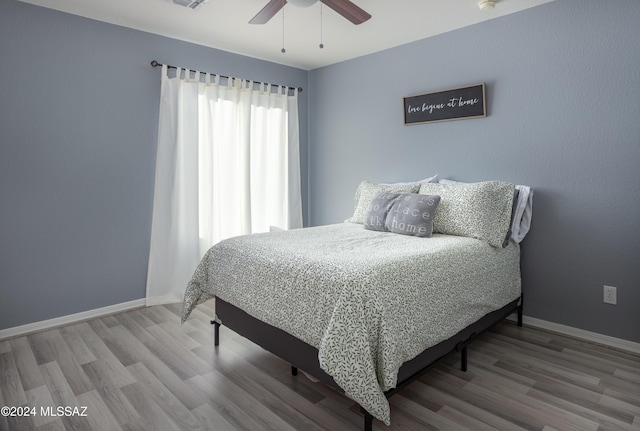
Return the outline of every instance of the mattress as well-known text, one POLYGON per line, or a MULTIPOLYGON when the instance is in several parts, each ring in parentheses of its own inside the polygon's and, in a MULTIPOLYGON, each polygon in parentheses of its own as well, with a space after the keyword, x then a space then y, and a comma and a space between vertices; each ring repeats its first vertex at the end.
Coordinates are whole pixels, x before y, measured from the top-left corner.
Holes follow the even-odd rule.
POLYGON ((450 337, 489 313, 517 299, 521 294, 519 247, 513 240, 503 249, 472 238, 435 234, 430 239, 366 230, 360 224, 342 223, 332 225, 230 238, 215 245, 203 257, 186 289, 181 320, 186 320, 194 307, 210 298, 218 297, 258 319, 285 331, 318 349, 320 365, 350 397, 381 421, 390 424, 389 404, 383 392, 395 387, 400 366, 426 349, 450 337))

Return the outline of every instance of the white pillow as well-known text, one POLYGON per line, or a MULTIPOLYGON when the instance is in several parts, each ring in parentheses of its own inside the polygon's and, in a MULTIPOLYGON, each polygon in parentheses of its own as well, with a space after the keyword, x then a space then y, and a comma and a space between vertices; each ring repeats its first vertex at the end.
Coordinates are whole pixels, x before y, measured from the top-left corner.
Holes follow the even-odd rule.
POLYGON ((514 185, 509 183, 497 181, 488 181, 476 183, 465 184, 423 183, 420 188, 420 194, 437 195, 441 198, 434 218, 433 227, 434 232, 475 238, 485 241, 495 247, 503 247, 509 230, 514 199, 514 185))
POLYGON ((363 188, 368 187, 371 185, 380 186, 392 186, 389 188, 380 189, 379 192, 392 192, 401 193, 408 192, 417 193, 421 183, 438 183, 438 174, 433 176, 422 180, 409 182, 384 183, 376 184, 366 181, 362 181, 358 187, 354 196, 354 216, 344 221, 346 222, 363 223, 364 219, 364 215, 372 199, 378 193, 373 193, 368 200, 363 201, 364 208, 359 207, 360 203, 360 196, 363 188), (405 186, 410 186, 409 189, 405 189, 405 186), (400 189, 395 190, 396 186, 400 189))
MULTIPOLYGON (((530 187, 523 185, 515 185, 515 188, 518 192, 517 202, 513 211, 511 227, 511 238, 520 243, 528 233, 530 229, 532 214, 532 205, 533 191, 530 187)), ((448 179, 439 179, 438 182, 444 184, 465 184, 465 183, 448 179)))
POLYGON ((372 200, 380 193, 416 193, 419 191, 421 183, 411 183, 392 185, 376 184, 366 181, 360 182, 360 184, 356 192, 355 199, 355 206, 353 216, 345 221, 355 223, 364 224, 365 217, 372 200))

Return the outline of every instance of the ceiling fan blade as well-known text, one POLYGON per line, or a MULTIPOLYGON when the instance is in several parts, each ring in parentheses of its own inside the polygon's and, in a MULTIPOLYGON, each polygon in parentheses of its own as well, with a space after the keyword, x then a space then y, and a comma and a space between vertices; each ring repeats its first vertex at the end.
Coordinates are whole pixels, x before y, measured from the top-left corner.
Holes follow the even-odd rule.
POLYGON ((371 18, 371 15, 353 3, 349 0, 319 0, 323 3, 341 15, 348 20, 357 25, 362 23, 366 21, 371 18))
POLYGON ((287 2, 286 0, 270 0, 263 8, 260 12, 253 17, 249 22, 251 24, 264 24, 268 22, 287 2))

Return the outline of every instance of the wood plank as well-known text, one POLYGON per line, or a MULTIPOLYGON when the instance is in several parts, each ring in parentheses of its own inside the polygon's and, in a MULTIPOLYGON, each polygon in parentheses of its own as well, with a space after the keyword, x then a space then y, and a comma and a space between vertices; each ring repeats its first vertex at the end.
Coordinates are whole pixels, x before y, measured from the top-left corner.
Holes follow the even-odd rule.
POLYGON ((230 417, 244 426, 250 423, 249 429, 279 431, 295 431, 295 428, 292 427, 270 410, 256 400, 253 395, 246 392, 236 385, 224 375, 218 371, 214 371, 203 376, 197 376, 191 379, 195 384, 199 388, 209 395, 211 400, 217 402, 221 400, 225 403, 227 407, 234 406, 231 410, 237 412, 230 417), (237 414, 238 410, 244 412, 244 418, 239 418, 237 414))
POLYGON ((477 394, 485 400, 497 406, 502 410, 507 411, 512 417, 516 417, 533 427, 543 427, 545 424, 564 431, 597 431, 599 427, 597 423, 568 411, 563 410, 535 399, 529 396, 512 393, 508 394, 502 391, 496 392, 477 385, 472 382, 465 386, 466 392, 477 394))
POLYGON ((134 423, 128 423, 122 428, 125 430, 153 430, 176 431, 181 431, 166 414, 162 408, 156 404, 154 400, 150 398, 148 393, 140 383, 136 383, 126 386, 121 389, 131 404, 133 409, 139 413, 139 419, 134 423))
MULTIPOLYGON (((488 410, 481 405, 477 405, 474 401, 475 397, 471 394, 467 394, 462 390, 452 393, 445 390, 441 390, 436 384, 426 384, 420 380, 413 383, 399 394, 405 396, 423 406, 436 405, 443 406, 437 411, 445 416, 451 417, 454 410, 458 415, 463 415, 465 422, 470 420, 486 424, 491 428, 500 430, 519 431, 525 431, 526 429, 508 418, 488 410)), ((432 376, 432 382, 438 382, 438 376, 432 376)), ((396 402, 393 397, 390 401, 392 405, 396 402)), ((495 406, 497 412, 500 412, 499 406, 495 406)), ((450 386, 444 384, 445 388, 450 386)))
POLYGON ((124 313, 118 316, 120 324, 122 324, 123 320, 131 320, 135 322, 140 326, 144 328, 157 324, 145 316, 144 309, 139 309, 134 312, 124 313))
POLYGON ((196 430, 200 429, 199 421, 192 415, 191 411, 184 406, 180 400, 175 397, 167 387, 160 381, 141 363, 137 363, 128 367, 132 375, 135 376, 140 388, 146 392, 174 423, 177 427, 183 430, 196 430))
MULTIPOLYGON (((488 424, 481 420, 472 416, 470 416, 459 410, 453 408, 445 404, 438 412, 438 415, 449 419, 453 427, 459 427, 475 431, 494 431, 497 429, 501 429, 488 424)), ((510 430, 514 427, 510 424, 508 428, 501 428, 510 430)))
POLYGON ((228 431, 235 431, 238 429, 227 421, 222 414, 217 411, 209 404, 204 404, 192 410, 192 414, 198 419, 200 426, 203 430, 228 431))
POLYGON ((74 393, 78 395, 94 389, 93 385, 86 376, 77 360, 67 345, 59 330, 55 329, 28 336, 29 342, 35 352, 39 352, 41 360, 39 364, 56 361, 60 367, 74 393))
MULTIPOLYGON (((84 364, 86 360, 92 357, 96 360, 98 358, 111 358, 112 361, 119 360, 113 353, 105 343, 105 338, 101 338, 99 334, 94 331, 94 322, 83 322, 81 323, 72 325, 64 328, 66 333, 73 334, 71 339, 75 340, 79 339, 89 351, 89 352, 79 354, 79 363, 84 364)), ((102 326, 100 326, 102 336, 107 337, 110 333, 106 327, 102 332, 102 326)), ((79 348, 74 349, 74 354, 76 354, 79 348)), ((99 323, 99 320, 94 321, 99 323)))
POLYGON ((208 400, 209 405, 224 418, 225 422, 231 424, 235 429, 248 431, 260 429, 259 424, 252 419, 242 408, 236 405, 226 397, 224 393, 217 388, 212 386, 201 376, 196 376, 184 382, 196 390, 200 391, 203 396, 208 400))
POLYGON ((127 378, 124 379, 119 377, 112 379, 113 375, 113 371, 109 366, 96 361, 90 363, 83 365, 83 369, 90 380, 94 383, 97 392, 103 400, 105 404, 113 414, 120 425, 124 425, 131 422, 136 423, 139 419, 139 414, 131 405, 119 388, 136 382, 135 380, 125 368, 127 378))
POLYGON ((117 315, 110 315, 108 316, 104 316, 100 319, 104 325, 108 328, 121 324, 120 323, 116 316, 117 315))
POLYGON ((116 360, 115 362, 109 357, 104 357, 89 363, 82 366, 83 370, 90 370, 95 379, 92 381, 94 385, 101 385, 108 382, 117 388, 119 388, 135 382, 136 380, 122 364, 116 360))
MULTIPOLYGON (((12 352, 9 351, 4 353, 0 354, 0 391, 3 403, 2 406, 17 407, 26 405, 27 399, 12 352)), ((7 429, 34 429, 33 417, 17 417, 7 416, 0 423, 1 424, 6 424, 7 429)))
POLYGON ((472 429, 468 428, 459 422, 457 423, 452 422, 450 418, 438 414, 439 410, 433 410, 412 400, 399 395, 393 401, 391 414, 393 418, 394 424, 406 427, 408 429, 431 429, 435 430, 448 429, 455 429, 458 431, 475 431, 472 429))
POLYGON ((139 309, 139 314, 145 316, 149 321, 153 323, 153 325, 147 325, 150 326, 157 325, 163 323, 167 320, 166 316, 162 311, 163 307, 148 307, 146 308, 139 309))
POLYGON ((434 370, 426 374, 430 375, 418 380, 431 387, 435 388, 453 398, 462 400, 470 406, 482 411, 485 416, 497 418, 504 422, 513 424, 514 428, 518 427, 526 429, 541 429, 545 423, 543 418, 534 416, 530 418, 523 416, 519 410, 520 406, 512 402, 508 402, 502 403, 504 397, 500 397, 500 403, 485 394, 491 395, 491 391, 475 391, 471 390, 470 382, 466 382, 462 385, 456 383, 455 379, 449 374, 438 370, 434 370))
POLYGON ((55 420, 42 425, 36 428, 37 431, 66 431, 66 429, 64 423, 61 418, 56 418, 55 420))
POLYGON ((134 358, 132 363, 141 362, 189 409, 195 408, 201 405, 205 402, 204 398, 198 392, 193 390, 162 361, 143 345, 128 330, 122 326, 112 328, 113 335, 119 340, 118 344, 124 351, 128 351, 130 356, 134 358))
MULTIPOLYGON (((158 339, 147 330, 131 319, 128 318, 129 314, 124 314, 120 316, 123 325, 136 339, 164 363, 177 375, 183 380, 187 379, 198 374, 189 363, 183 359, 190 357, 183 350, 175 349, 169 349, 162 339, 158 339)), ((201 367, 201 362, 198 362, 196 366, 199 368, 201 367)), ((152 328, 156 325, 153 325, 147 328, 152 328)))
POLYGON ((69 326, 60 328, 60 332, 65 341, 80 365, 82 365, 96 360, 97 359, 93 352, 89 349, 84 341, 75 330, 73 326, 69 326))
MULTIPOLYGON (((78 402, 62 370, 56 361, 40 365, 40 369, 42 374, 56 407, 59 406, 67 406, 74 407, 79 406, 78 402)), ((64 416, 60 418, 66 429, 70 431, 80 431, 90 429, 89 423, 86 417, 70 417, 64 416)))
POLYGON ((631 431, 635 429, 633 425, 634 414, 625 414, 618 410, 619 406, 618 404, 613 408, 607 408, 596 403, 595 404, 583 405, 577 404, 566 399, 559 398, 549 393, 533 390, 527 395, 530 397, 561 409, 566 412, 570 412, 598 424, 598 430, 602 431, 607 429, 623 431, 631 431))
POLYGON ((515 393, 524 394, 528 393, 535 383, 523 383, 516 379, 512 378, 499 368, 490 367, 486 367, 482 364, 477 364, 473 361, 469 361, 469 365, 473 367, 469 373, 474 376, 472 380, 477 385, 482 386, 488 389, 505 393, 515 393))
MULTIPOLYGON (((122 429, 115 417, 106 404, 101 396, 95 389, 77 396, 78 405, 78 409, 80 409, 80 414, 85 414, 88 422, 92 430, 117 431, 121 431, 122 429)), ((72 413, 75 414, 75 409, 72 413)))
POLYGON ((604 406, 608 406, 618 408, 623 411, 640 418, 640 390, 633 393, 634 394, 629 394, 616 391, 612 391, 607 389, 598 402, 604 406))
POLYGON ((45 383, 40 372, 35 356, 26 338, 27 337, 19 337, 10 340, 11 349, 19 372, 21 381, 24 389, 27 390, 33 389, 44 385, 45 383))
POLYGON ((10 340, 0 340, 0 354, 9 352, 11 351, 10 340))
POLYGON ((12 352, 8 352, 0 354, 0 386, 2 390, 4 401, 8 406, 21 406, 26 404, 27 400, 19 371, 12 352))
POLYGON ((35 427, 39 427, 45 424, 53 421, 57 419, 57 416, 43 414, 41 407, 55 406, 56 405, 53 400, 51 394, 46 385, 42 386, 25 391, 25 394, 27 398, 26 406, 35 408, 35 413, 32 419, 35 427))
MULTIPOLYGON (((9 430, 9 426, 6 415, 0 415, 0 430, 9 430)), ((4 398, 2 389, 2 385, 0 385, 0 407, 5 406, 10 406, 10 404, 5 401, 4 398)), ((1 371, 3 369, 1 368, 0 368, 1 371)), ((4 352, 2 353, 6 353, 8 352, 4 352)))

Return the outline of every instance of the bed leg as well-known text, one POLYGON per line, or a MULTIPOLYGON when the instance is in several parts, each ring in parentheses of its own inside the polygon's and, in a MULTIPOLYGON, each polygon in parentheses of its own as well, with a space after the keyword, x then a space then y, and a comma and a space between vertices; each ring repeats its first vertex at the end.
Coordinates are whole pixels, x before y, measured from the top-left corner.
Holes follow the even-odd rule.
POLYGON ((292 376, 297 376, 298 374, 298 368, 294 366, 291 366, 291 372, 292 376))
POLYGON ((217 320, 211 320, 210 322, 213 326, 214 324, 214 346, 219 346, 219 329, 221 325, 221 322, 217 320))
POLYGON ((518 304, 517 311, 517 323, 518 327, 522 327, 523 325, 523 299, 521 295, 520 303, 518 304))
POLYGON ((461 350, 461 371, 465 372, 467 371, 468 361, 468 352, 466 344, 461 350))
POLYGON ((364 417, 364 431, 372 431, 373 429, 373 416, 368 412, 365 409, 361 408, 362 413, 363 411, 364 417))
POLYGON ((517 314, 517 325, 520 327, 524 326, 523 325, 523 308, 521 305, 518 307, 517 314))

